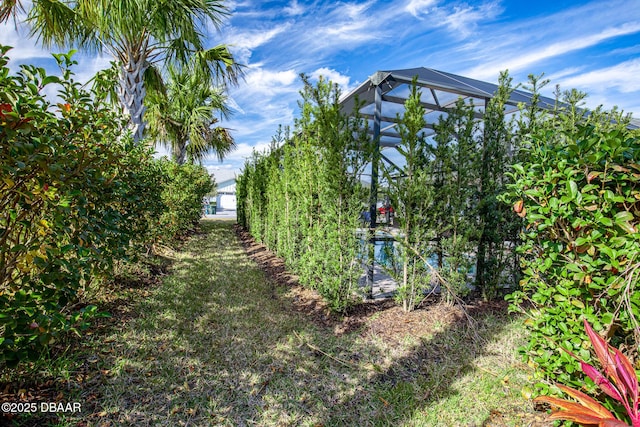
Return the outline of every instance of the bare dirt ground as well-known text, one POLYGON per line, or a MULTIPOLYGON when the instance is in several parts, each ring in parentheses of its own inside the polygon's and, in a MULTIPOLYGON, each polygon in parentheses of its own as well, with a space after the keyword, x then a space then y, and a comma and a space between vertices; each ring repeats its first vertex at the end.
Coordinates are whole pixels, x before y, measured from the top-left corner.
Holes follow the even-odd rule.
POLYGON ((480 315, 485 312, 503 314, 507 313, 508 304, 502 300, 488 302, 478 301, 468 304, 464 307, 440 304, 435 297, 424 301, 419 308, 429 307, 429 310, 419 309, 407 314, 391 299, 366 301, 354 307, 344 315, 332 313, 317 292, 303 287, 299 284, 297 276, 287 270, 283 260, 254 239, 250 234, 239 226, 235 226, 236 232, 249 256, 261 267, 269 278, 277 284, 290 287, 290 292, 295 295, 292 301, 294 309, 305 314, 308 318, 325 327, 333 328, 335 334, 340 335, 360 329, 362 334, 374 333, 386 340, 393 341, 409 332, 416 335, 425 336, 434 332, 434 325, 445 323, 454 323, 466 321, 466 313, 472 317, 480 315))

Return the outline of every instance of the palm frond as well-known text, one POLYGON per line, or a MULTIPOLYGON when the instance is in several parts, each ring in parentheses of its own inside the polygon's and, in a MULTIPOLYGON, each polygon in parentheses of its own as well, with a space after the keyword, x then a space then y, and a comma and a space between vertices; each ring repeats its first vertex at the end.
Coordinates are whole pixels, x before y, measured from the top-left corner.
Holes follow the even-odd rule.
POLYGON ((198 65, 197 59, 194 58, 185 65, 172 64, 165 69, 166 84, 164 93, 149 93, 147 101, 147 117, 150 130, 149 135, 157 141, 169 141, 174 158, 178 163, 187 159, 191 161, 201 161, 213 152, 221 160, 236 147, 230 131, 218 125, 219 118, 226 117, 231 113, 226 103, 227 98, 223 87, 217 87, 213 85, 209 74, 198 65))
POLYGON ((217 83, 221 84, 230 83, 236 85, 240 79, 244 78, 244 66, 236 62, 227 45, 218 45, 218 46, 205 50, 197 52, 195 56, 196 67, 209 70, 217 83))
POLYGON ((31 35, 36 37, 46 47, 58 47, 69 46, 79 39, 83 39, 92 29, 88 28, 79 18, 75 10, 63 1, 55 0, 40 0, 33 3, 28 15, 27 20, 31 27, 31 35))
POLYGON ((167 88, 161 72, 159 68, 153 64, 148 64, 144 74, 144 82, 147 92, 147 94, 156 93, 164 94, 166 97, 167 88))
POLYGON ((20 0, 1 0, 0 5, 0 23, 4 23, 8 21, 12 16, 16 23, 18 13, 24 12, 24 8, 20 0))

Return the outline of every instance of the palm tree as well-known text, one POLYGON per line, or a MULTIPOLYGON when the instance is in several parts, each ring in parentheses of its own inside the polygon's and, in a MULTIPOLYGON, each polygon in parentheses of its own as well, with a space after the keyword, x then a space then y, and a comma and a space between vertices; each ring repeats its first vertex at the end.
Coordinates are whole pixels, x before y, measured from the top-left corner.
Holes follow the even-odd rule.
MULTIPOLYGON (((120 68, 118 91, 119 104, 128 116, 135 141, 141 141, 144 131, 144 99, 146 95, 145 74, 155 64, 161 62, 172 62, 183 63, 197 51, 200 63, 222 84, 236 83, 242 71, 225 45, 221 45, 209 50, 204 49, 204 37, 208 24, 218 29, 229 13, 224 0, 34 0, 26 20, 31 26, 32 34, 37 36, 45 46, 74 46, 94 52, 106 52, 112 55, 120 68)), ((21 5, 19 0, 2 0, 0 7, 0 21, 9 19, 21 5)))
POLYGON ((179 164, 200 161, 213 151, 221 161, 236 146, 228 129, 218 126, 217 113, 226 118, 230 112, 226 104, 227 99, 223 88, 215 86, 213 81, 207 77, 195 60, 189 66, 182 68, 172 66, 168 67, 168 74, 165 87, 160 90, 150 90, 145 102, 148 108, 149 132, 150 137, 157 142, 163 143, 171 149, 173 160, 179 164))

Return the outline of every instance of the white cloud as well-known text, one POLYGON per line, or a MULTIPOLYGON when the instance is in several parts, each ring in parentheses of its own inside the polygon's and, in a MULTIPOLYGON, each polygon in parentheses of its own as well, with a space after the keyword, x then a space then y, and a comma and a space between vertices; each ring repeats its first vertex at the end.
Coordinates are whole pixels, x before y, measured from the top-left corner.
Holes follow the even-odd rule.
POLYGON ((11 21, 8 23, 0 24, 0 44, 6 46, 11 46, 14 48, 8 52, 10 57, 13 61, 27 61, 31 59, 42 58, 51 58, 51 54, 49 50, 45 49, 38 45, 35 39, 28 37, 29 31, 24 25, 18 25, 18 29, 11 21))
POLYGON ((438 10, 438 16, 435 20, 440 22, 455 34, 462 38, 466 38, 474 32, 478 23, 484 21, 494 18, 501 10, 495 3, 488 3, 475 7, 470 6, 460 7, 456 6, 452 11, 445 11, 441 9, 438 10))
POLYGON ((292 69, 280 71, 273 71, 264 69, 260 67, 257 68, 253 67, 247 73, 245 80, 246 84, 242 92, 248 92, 249 97, 254 97, 256 94, 272 96, 277 93, 288 92, 298 92, 294 84, 298 77, 298 73, 292 69))
POLYGON ((568 76, 571 76, 581 72, 585 69, 585 65, 580 67, 572 67, 558 70, 549 75, 545 75, 544 78, 550 80, 551 83, 555 83, 568 76))
POLYGON ((112 62, 115 59, 107 55, 99 55, 101 56, 88 57, 84 57, 82 60, 83 67, 75 70, 76 73, 75 80, 81 83, 85 83, 95 76, 95 74, 99 71, 110 67, 111 60, 112 62))
POLYGON ((306 10, 304 7, 298 4, 297 0, 294 0, 290 3, 291 4, 283 9, 284 14, 288 15, 289 16, 296 16, 304 14, 306 10))
MULTIPOLYGON (((502 10, 498 2, 493 1, 470 5, 463 3, 456 5, 451 5, 451 2, 440 5, 440 0, 409 0, 401 10, 401 12, 408 13, 424 22, 421 29, 443 27, 448 29, 456 38, 466 38, 474 32, 479 23, 484 23, 498 15, 502 10), (427 14, 428 18, 424 19, 427 14)), ((406 21, 406 17, 401 14, 397 14, 390 10, 390 16, 406 21)))
POLYGON ((227 159, 231 161, 235 159, 238 160, 243 160, 251 156, 254 151, 260 153, 266 151, 270 147, 270 143, 260 143, 252 145, 245 143, 237 144, 237 148, 229 155, 227 159))
MULTIPOLYGON (((547 14, 508 21, 500 21, 496 24, 478 24, 481 32, 477 34, 482 43, 471 41, 467 44, 455 48, 456 57, 464 58, 463 61, 474 66, 463 70, 456 71, 480 79, 495 79, 501 70, 508 69, 513 75, 519 72, 536 72, 534 67, 547 66, 552 61, 559 62, 562 57, 603 44, 640 32, 640 8, 629 8, 626 0, 610 0, 604 8, 599 0, 564 9, 554 14, 547 14), (624 9, 624 16, 620 15, 624 9)), ((581 66, 581 61, 572 60, 568 65, 572 67, 581 66)), ((602 56, 612 55, 613 51, 598 53, 602 56)), ((591 66, 585 62, 585 66, 591 66)))
POLYGON ((292 125, 294 120, 294 110, 290 104, 295 103, 295 98, 285 99, 275 99, 267 97, 258 97, 253 102, 249 102, 244 108, 246 112, 245 114, 236 116, 222 124, 231 130, 232 135, 236 141, 247 142, 259 142, 272 137, 276 132, 279 125, 292 125))
POLYGON ((285 24, 276 26, 268 30, 253 30, 241 32, 232 32, 229 36, 229 43, 233 45, 249 49, 254 49, 263 45, 271 40, 279 34, 287 30, 291 25, 286 23, 285 24))
MULTIPOLYGON (((240 173, 240 170, 244 165, 246 159, 250 158, 254 151, 261 153, 267 150, 271 144, 267 143, 260 143, 254 144, 238 143, 235 150, 225 157, 224 163, 221 163, 212 157, 203 162, 204 166, 211 172, 218 170, 230 170, 236 173, 240 173)), ((223 172, 221 175, 229 174, 229 172, 223 172)))
POLYGON ((634 59, 609 67, 595 70, 582 74, 560 80, 559 82, 565 89, 574 88, 588 88, 593 89, 605 87, 609 90, 615 88, 622 93, 627 93, 640 91, 640 79, 637 77, 640 76, 640 59, 634 59))
POLYGON ((294 120, 294 107, 298 98, 300 88, 302 84, 295 69, 288 69, 280 71, 264 68, 262 63, 251 67, 244 82, 237 88, 231 89, 230 94, 237 106, 235 114, 222 124, 230 129, 234 138, 238 144, 238 150, 228 157, 225 162, 239 161, 238 156, 242 157, 247 155, 246 147, 255 144, 265 144, 275 133, 280 125, 292 125, 294 120))
POLYGON ((437 4, 438 0, 411 0, 405 5, 404 10, 405 10, 412 15, 417 18, 424 14, 428 14, 428 9, 436 4, 437 4))
POLYGON ((274 27, 268 30, 260 30, 238 31, 235 28, 229 31, 225 38, 225 43, 229 45, 231 50, 234 54, 236 61, 241 64, 249 64, 254 50, 268 43, 280 34, 286 31, 290 25, 286 23, 274 27))
MULTIPOLYGON (((575 51, 593 46, 612 38, 624 35, 634 34, 640 31, 640 22, 633 22, 617 27, 610 27, 593 34, 576 34, 573 38, 561 40, 549 44, 542 48, 531 50, 526 50, 527 52, 510 58, 505 60, 505 52, 493 61, 474 67, 466 73, 479 79, 495 78, 501 70, 507 69, 511 72, 522 70, 536 63, 575 51)), ((513 50, 518 47, 512 46, 513 50)))
POLYGON ((310 73, 310 77, 316 80, 318 80, 321 76, 339 85, 340 88, 343 93, 347 92, 351 89, 350 86, 350 77, 342 74, 335 70, 326 67, 322 67, 310 73))
POLYGON ((298 32, 291 35, 290 40, 294 41, 295 48, 299 52, 306 55, 310 60, 320 60, 317 56, 319 51, 328 56, 338 51, 349 50, 369 42, 386 38, 390 28, 382 25, 386 18, 384 10, 372 10, 375 1, 371 0, 364 3, 338 3, 330 5, 328 10, 321 13, 307 15, 303 21, 298 23, 298 32))
POLYGON ((232 96, 228 96, 227 101, 227 103, 228 107, 237 112, 241 114, 244 114, 245 112, 236 101, 234 97, 232 96))
MULTIPOLYGON (((372 30, 371 14, 368 12, 373 2, 371 1, 365 3, 359 4, 341 3, 332 12, 329 21, 329 25, 319 27, 315 33, 319 36, 329 36, 332 43, 339 43, 340 41, 355 42, 370 40, 375 39, 376 31, 372 30)), ((319 41, 327 43, 327 38, 321 38, 319 41)))

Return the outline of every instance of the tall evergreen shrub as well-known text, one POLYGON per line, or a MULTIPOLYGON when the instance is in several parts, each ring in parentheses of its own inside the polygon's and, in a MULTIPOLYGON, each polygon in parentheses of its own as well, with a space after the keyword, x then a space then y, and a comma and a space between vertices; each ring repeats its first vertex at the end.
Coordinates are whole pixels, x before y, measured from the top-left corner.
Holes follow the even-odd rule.
POLYGON ((395 177, 388 171, 384 171, 389 184, 388 192, 391 203, 395 210, 396 220, 399 225, 399 233, 396 239, 398 243, 397 248, 394 252, 391 272, 398 284, 396 299, 402 303, 404 311, 412 311, 422 300, 431 283, 431 273, 426 261, 433 249, 430 243, 433 236, 433 225, 427 218, 428 206, 432 204, 434 189, 428 157, 428 147, 423 131, 426 124, 424 117, 425 110, 421 103, 421 94, 414 81, 410 95, 405 104, 405 111, 403 116, 398 115, 398 132, 402 140, 397 149, 405 161, 401 176, 395 177))
POLYGON ((436 135, 434 136, 435 144, 432 149, 433 157, 433 184, 434 201, 428 211, 428 219, 433 228, 435 239, 435 252, 440 275, 448 283, 443 288, 443 297, 449 304, 459 297, 465 297, 470 291, 470 281, 469 276, 474 260, 473 256, 479 235, 478 228, 478 202, 479 198, 478 185, 479 178, 478 169, 480 148, 478 138, 479 123, 475 118, 474 105, 468 105, 460 98, 450 112, 435 125, 436 135))
POLYGON ((500 76, 498 90, 486 104, 481 133, 480 146, 480 154, 478 166, 479 174, 479 195, 477 208, 479 237, 476 250, 476 284, 485 299, 491 299, 498 295, 501 285, 508 285, 515 281, 514 271, 516 267, 512 264, 514 245, 516 239, 519 222, 507 204, 499 200, 498 196, 506 190, 508 165, 512 163, 512 157, 517 148, 513 146, 516 140, 512 121, 508 121, 505 115, 505 106, 513 90, 512 80, 505 71, 500 76))
POLYGON ((349 118, 340 112, 338 87, 322 79, 314 86, 303 76, 304 87, 300 104, 301 113, 291 137, 281 131, 275 138, 270 153, 256 154, 246 164, 238 183, 239 220, 258 239, 282 256, 290 267, 299 275, 301 283, 318 290, 336 311, 343 311, 353 304, 361 269, 358 259, 360 247, 356 234, 364 197, 360 177, 367 158, 366 138, 358 118, 349 118))

